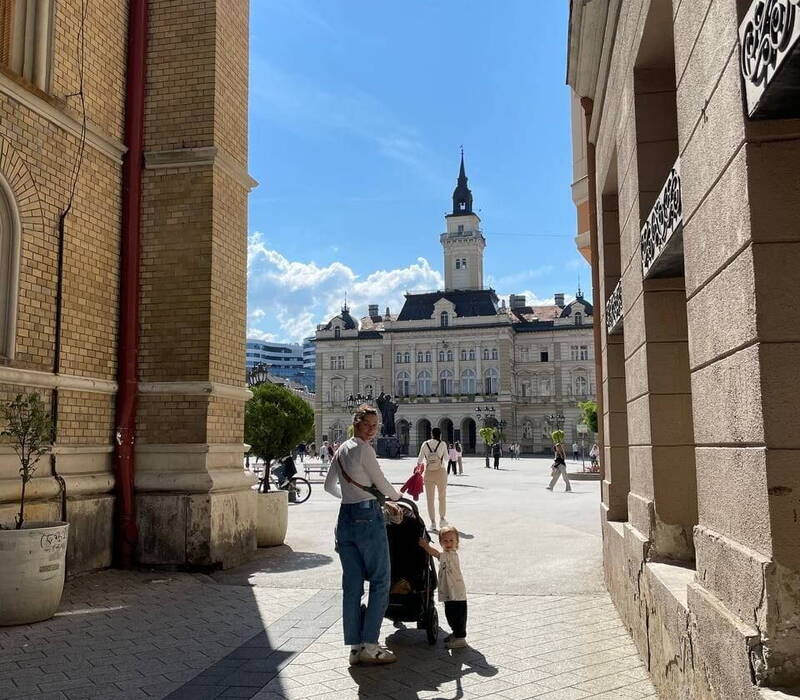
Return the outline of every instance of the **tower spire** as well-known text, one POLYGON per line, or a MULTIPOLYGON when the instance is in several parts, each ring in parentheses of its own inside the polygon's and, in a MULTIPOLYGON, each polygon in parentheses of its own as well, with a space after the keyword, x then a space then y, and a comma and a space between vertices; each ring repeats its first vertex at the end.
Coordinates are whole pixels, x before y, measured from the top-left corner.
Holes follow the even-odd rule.
POLYGON ((468 186, 468 179, 465 172, 463 145, 461 148, 461 157, 459 174, 456 187, 453 193, 453 215, 459 216, 460 215, 472 214, 472 207, 473 201, 472 194, 468 186))

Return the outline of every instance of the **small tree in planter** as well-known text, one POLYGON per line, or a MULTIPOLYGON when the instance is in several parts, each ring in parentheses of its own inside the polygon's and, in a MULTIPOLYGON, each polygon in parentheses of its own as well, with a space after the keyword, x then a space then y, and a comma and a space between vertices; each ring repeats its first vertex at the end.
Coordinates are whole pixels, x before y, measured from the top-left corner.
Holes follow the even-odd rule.
POLYGON ((479 430, 479 434, 486 446, 485 461, 485 466, 489 469, 489 462, 491 446, 494 444, 497 438, 497 430, 493 427, 486 426, 479 430))
POLYGON ((24 521, 24 509, 27 484, 31 481, 39 460, 43 455, 50 451, 52 439, 53 427, 49 416, 38 394, 33 393, 28 395, 18 394, 15 399, 0 406, 0 412, 7 425, 0 435, 11 438, 11 444, 20 461, 21 493, 19 512, 15 518, 15 529, 21 529, 24 521))
POLYGON ((6 423, 1 435, 9 438, 20 462, 21 493, 19 514, 15 517, 15 528, 0 530, 0 625, 28 624, 50 618, 57 610, 63 591, 68 530, 68 524, 64 522, 33 522, 25 520, 25 501, 27 485, 31 481, 39 459, 50 450, 53 433, 53 426, 43 403, 37 394, 20 395, 12 401, 0 405, 0 412, 6 423))

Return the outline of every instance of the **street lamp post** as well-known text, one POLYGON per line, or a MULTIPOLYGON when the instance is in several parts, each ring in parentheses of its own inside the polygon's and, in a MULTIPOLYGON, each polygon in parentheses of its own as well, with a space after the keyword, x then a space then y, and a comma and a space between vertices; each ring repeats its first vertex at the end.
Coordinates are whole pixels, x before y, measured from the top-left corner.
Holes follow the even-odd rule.
POLYGON ((269 379, 269 365, 262 363, 258 363, 252 367, 248 373, 247 380, 248 387, 254 387, 267 382, 269 379))
MULTIPOLYGON (((496 410, 494 406, 487 406, 481 407, 479 406, 474 409, 479 420, 481 420, 483 427, 487 427, 487 425, 490 420, 497 424, 495 416, 496 410)), ((486 443, 485 467, 489 469, 489 445, 486 443)))
POLYGON ((350 412, 354 411, 357 407, 363 404, 374 405, 374 400, 371 393, 367 394, 366 396, 359 393, 354 395, 350 394, 347 399, 346 403, 347 407, 350 412))

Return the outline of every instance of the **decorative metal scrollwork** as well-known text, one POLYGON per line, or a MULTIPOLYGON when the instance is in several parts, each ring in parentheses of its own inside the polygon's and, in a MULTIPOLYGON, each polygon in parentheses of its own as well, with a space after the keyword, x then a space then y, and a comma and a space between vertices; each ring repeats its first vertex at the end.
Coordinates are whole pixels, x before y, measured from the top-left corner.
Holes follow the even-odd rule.
POLYGON ((741 47, 740 58, 740 70, 745 81, 749 113, 753 114, 762 95, 786 56, 788 55, 800 35, 800 0, 754 0, 739 29, 741 47))
POLYGON ((612 292, 606 304, 606 325, 608 334, 615 332, 620 326, 623 316, 622 290, 621 279, 612 292))
POLYGON ((668 177, 641 230, 640 237, 640 243, 643 274, 646 278, 649 270, 674 232, 682 227, 682 208, 681 185, 679 161, 676 161, 668 177))

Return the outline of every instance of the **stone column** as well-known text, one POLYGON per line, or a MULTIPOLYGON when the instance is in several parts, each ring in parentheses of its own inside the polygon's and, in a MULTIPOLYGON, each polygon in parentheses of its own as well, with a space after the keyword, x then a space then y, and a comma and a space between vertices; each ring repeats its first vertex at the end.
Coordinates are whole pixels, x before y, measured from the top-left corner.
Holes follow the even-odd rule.
POLYGON ((197 3, 151 0, 145 133, 141 290, 140 386, 136 478, 140 563, 228 568, 243 561, 255 550, 255 497, 242 469, 244 403, 250 394, 245 387, 245 355, 247 194, 254 183, 247 174, 248 4, 243 0, 197 3))

